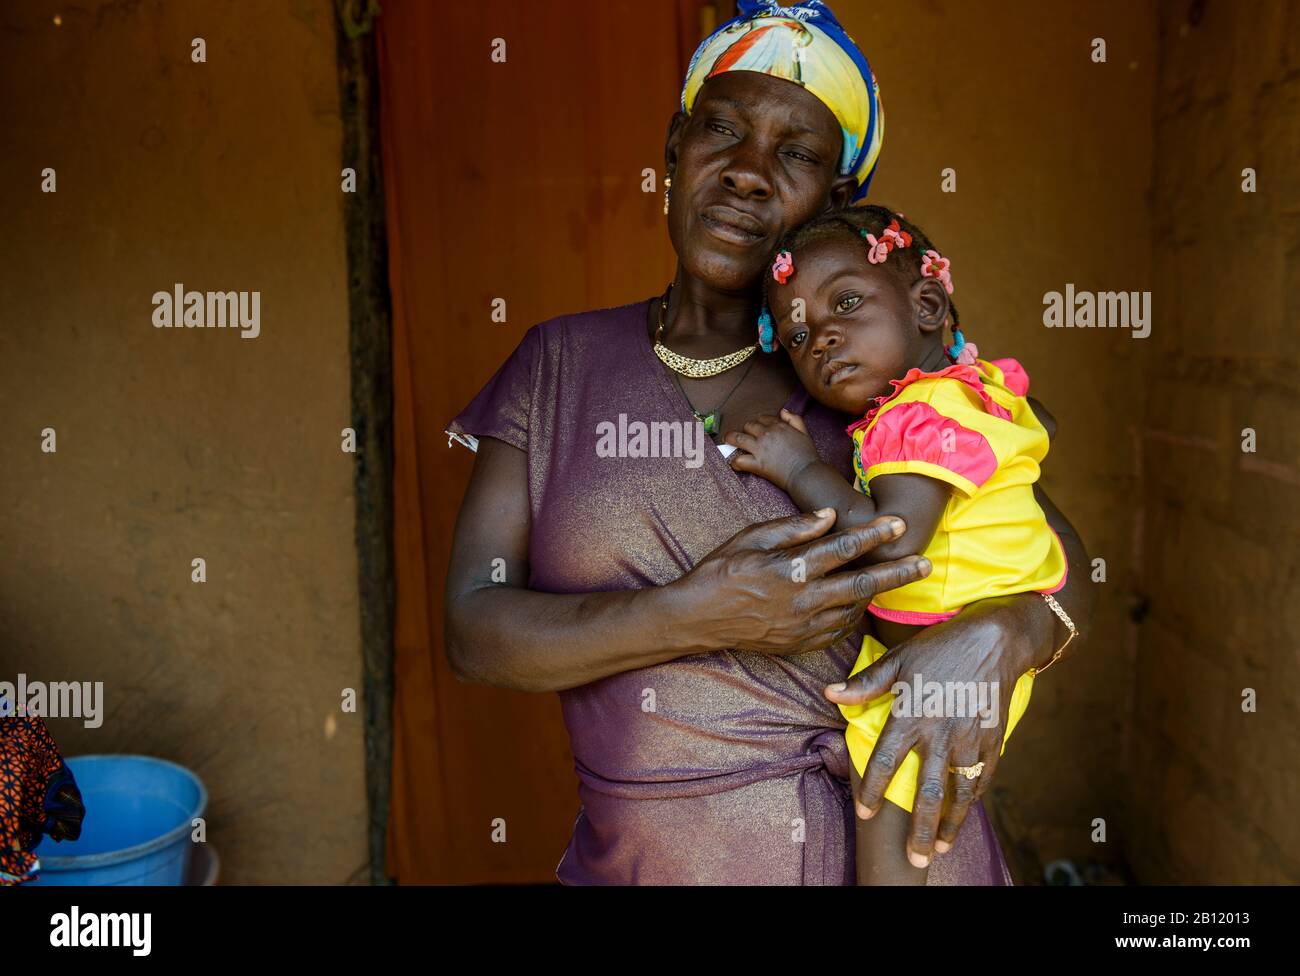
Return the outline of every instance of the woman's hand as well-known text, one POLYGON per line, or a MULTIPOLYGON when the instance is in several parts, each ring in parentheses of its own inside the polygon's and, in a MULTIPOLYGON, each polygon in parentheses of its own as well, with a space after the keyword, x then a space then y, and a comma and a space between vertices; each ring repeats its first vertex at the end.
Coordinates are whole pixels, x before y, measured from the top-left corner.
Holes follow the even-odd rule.
POLYGON ((709 554, 687 574, 662 589, 671 591, 677 615, 692 643, 702 648, 732 648, 790 655, 829 646, 855 633, 870 600, 877 594, 928 576, 930 563, 917 555, 847 571, 835 572, 881 544, 897 538, 905 529, 902 519, 887 516, 850 530, 826 534, 835 521, 835 509, 824 509, 819 513, 787 517, 749 526, 709 554))
POLYGON ((483 438, 456 527, 446 591, 446 649, 454 674, 463 679, 524 691, 556 691, 577 687, 613 675, 695 654, 740 647, 772 653, 792 653, 828 646, 854 632, 873 594, 917 580, 930 571, 916 556, 855 571, 841 568, 900 531, 883 520, 856 529, 828 534, 837 519, 833 508, 824 515, 798 515, 746 527, 703 558, 694 569, 668 584, 621 590, 560 594, 528 590, 531 516, 525 451, 491 438, 483 438), (496 580, 492 566, 504 559, 507 583, 496 580))
POLYGON ((1019 677, 1033 666, 1045 664, 1052 652, 1041 653, 1054 639, 1056 619, 1039 595, 1031 593, 979 601, 949 620, 932 626, 895 647, 846 682, 826 688, 826 697, 839 704, 864 704, 888 692, 896 682, 912 683, 919 674, 921 682, 981 682, 998 689, 999 716, 986 728, 982 717, 909 717, 890 714, 873 749, 857 797, 858 815, 867 818, 879 811, 888 784, 910 750, 916 750, 922 761, 907 847, 909 859, 916 868, 928 866, 933 853, 943 853, 951 847, 972 803, 986 792, 992 780, 1004 740, 1011 694, 1019 677), (949 772, 949 766, 971 766, 983 761, 983 772, 974 780, 949 772))
POLYGON ((780 416, 764 415, 745 424, 743 431, 733 431, 726 436, 725 442, 740 449, 729 458, 732 469, 758 475, 790 493, 790 486, 800 470, 807 465, 820 462, 820 456, 800 416, 783 409, 780 416))

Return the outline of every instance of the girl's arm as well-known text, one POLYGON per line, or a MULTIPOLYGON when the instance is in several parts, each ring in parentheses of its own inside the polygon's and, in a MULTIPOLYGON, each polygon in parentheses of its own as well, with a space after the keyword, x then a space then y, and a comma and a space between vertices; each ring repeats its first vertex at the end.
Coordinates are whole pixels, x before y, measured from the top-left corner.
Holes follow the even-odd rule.
POLYGON ((883 516, 896 516, 905 522, 904 534, 875 548, 861 560, 868 564, 920 554, 929 546, 951 495, 951 487, 938 479, 911 473, 881 475, 871 479, 869 496, 853 488, 836 469, 821 460, 800 416, 782 410, 782 417, 764 416, 746 425, 744 432, 733 432, 725 440, 741 449, 730 458, 733 469, 758 474, 784 490, 802 511, 816 511, 827 507, 837 510, 837 527, 854 528, 883 516))
POLYGON ((870 480, 870 497, 849 486, 837 470, 819 461, 802 467, 788 486, 782 486, 802 511, 815 511, 824 507, 834 507, 837 512, 837 524, 845 528, 863 524, 882 516, 895 516, 904 520, 905 530, 901 536, 877 547, 863 557, 863 561, 869 564, 923 553, 932 540, 951 495, 951 487, 938 479, 919 474, 903 473, 876 476, 870 480))

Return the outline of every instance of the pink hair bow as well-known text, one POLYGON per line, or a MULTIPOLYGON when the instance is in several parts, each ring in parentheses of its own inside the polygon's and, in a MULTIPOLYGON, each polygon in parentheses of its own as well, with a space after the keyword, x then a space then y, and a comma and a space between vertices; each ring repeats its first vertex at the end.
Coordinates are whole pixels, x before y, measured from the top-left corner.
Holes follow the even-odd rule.
POLYGON ((892 220, 889 225, 882 233, 881 240, 887 243, 891 250, 896 247, 903 248, 910 246, 913 237, 907 232, 902 231, 897 220, 892 220))
POLYGON ((793 273, 794 269, 791 252, 787 251, 782 251, 777 256, 772 267, 773 278, 779 283, 784 285, 793 273))
POLYGON ((950 261, 940 255, 937 251, 926 249, 922 263, 921 272, 923 276, 934 277, 942 283, 949 294, 953 293, 950 271, 950 261))
POLYGON ((878 264, 885 261, 889 253, 890 249, 889 242, 884 239, 878 240, 873 234, 867 233, 865 238, 869 245, 868 254, 868 259, 871 264, 878 264))
POLYGON ((971 365, 975 364, 978 356, 978 347, 972 342, 967 341, 963 346, 956 359, 956 363, 962 365, 971 365))

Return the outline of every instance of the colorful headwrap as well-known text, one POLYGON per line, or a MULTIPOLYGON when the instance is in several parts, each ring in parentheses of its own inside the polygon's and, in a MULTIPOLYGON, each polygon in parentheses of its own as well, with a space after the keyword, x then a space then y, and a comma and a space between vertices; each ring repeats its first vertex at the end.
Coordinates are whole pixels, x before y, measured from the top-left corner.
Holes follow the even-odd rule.
POLYGON ((865 196, 882 146, 884 122, 879 90, 867 60, 822 0, 806 0, 783 8, 774 0, 739 0, 740 15, 720 27, 702 42, 690 61, 681 98, 682 110, 689 115, 706 80, 725 71, 745 70, 763 73, 799 84, 825 104, 840 124, 844 141, 839 173, 855 175, 859 184, 854 201, 865 196))

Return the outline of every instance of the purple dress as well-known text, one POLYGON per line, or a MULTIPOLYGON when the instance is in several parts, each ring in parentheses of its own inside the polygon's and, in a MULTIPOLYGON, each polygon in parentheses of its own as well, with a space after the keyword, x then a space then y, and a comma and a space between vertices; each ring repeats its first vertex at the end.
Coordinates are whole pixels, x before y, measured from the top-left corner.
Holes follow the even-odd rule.
MULTIPOLYGON (((581 809, 556 877, 573 884, 853 884, 854 828, 843 718, 821 689, 847 675, 859 649, 852 638, 825 650, 785 658, 740 650, 700 654, 602 679, 560 694, 580 785, 581 809)), ((532 327, 503 366, 452 423, 448 431, 502 440, 526 452, 531 518, 529 589, 559 594, 661 586, 678 578, 742 527, 798 512, 786 493, 758 476, 734 471, 707 437, 692 457, 636 456, 634 440, 623 438, 621 456, 609 456, 617 428, 635 434, 636 423, 695 422, 691 409, 655 355, 646 328, 648 302, 557 318, 532 327)), ((929 884, 1010 885, 1001 850, 981 806, 968 815, 954 849, 933 859, 929 884)), ((822 457, 852 480, 848 418, 819 404, 800 389, 786 407, 802 415, 822 457)))

